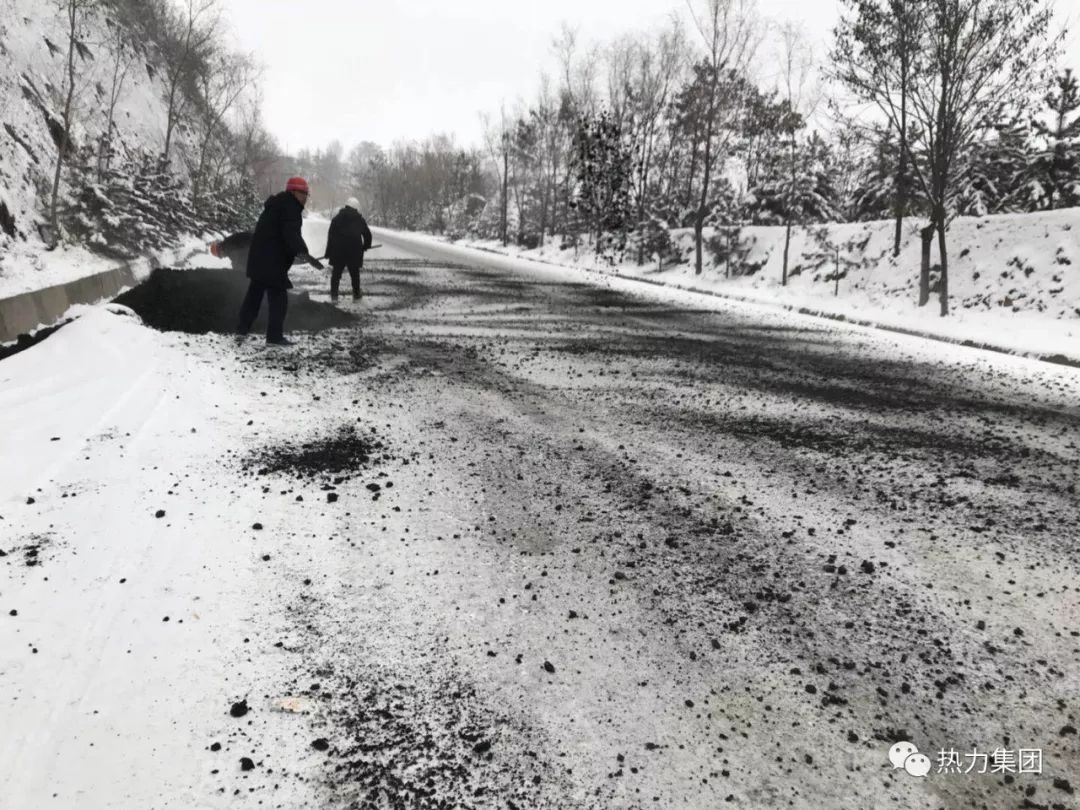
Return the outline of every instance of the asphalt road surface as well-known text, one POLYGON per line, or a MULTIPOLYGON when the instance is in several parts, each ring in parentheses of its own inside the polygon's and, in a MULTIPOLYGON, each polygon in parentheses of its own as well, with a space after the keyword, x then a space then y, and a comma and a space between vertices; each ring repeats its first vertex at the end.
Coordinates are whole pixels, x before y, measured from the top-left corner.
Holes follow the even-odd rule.
MULTIPOLYGON (((1080 503, 1076 491, 1080 418, 1075 371, 644 288, 641 295, 555 271, 526 275, 454 263, 430 248, 405 248, 380 235, 385 247, 368 255, 363 305, 340 304, 357 321, 293 335, 298 345, 284 351, 222 335, 170 334, 173 346, 251 400, 243 409, 218 415, 240 439, 215 458, 169 471, 199 504, 215 505, 190 535, 231 524, 231 566, 207 565, 175 588, 207 589, 200 577, 233 580, 247 629, 207 646, 220 664, 220 691, 198 698, 186 755, 202 775, 182 800, 164 788, 153 806, 384 808, 1074 808, 1080 784, 1080 503), (890 746, 908 740, 928 759, 925 777, 889 763, 890 746), (247 715, 226 714, 243 697, 247 715)), ((325 306, 325 280, 302 271, 288 327, 297 331, 325 306)))

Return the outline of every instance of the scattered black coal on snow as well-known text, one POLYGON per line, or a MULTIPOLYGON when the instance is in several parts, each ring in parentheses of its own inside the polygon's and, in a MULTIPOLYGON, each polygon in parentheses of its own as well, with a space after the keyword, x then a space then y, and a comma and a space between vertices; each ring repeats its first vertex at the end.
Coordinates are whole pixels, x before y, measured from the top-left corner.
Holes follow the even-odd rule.
MULTIPOLYGON (((566 803, 552 804, 542 799, 558 778, 542 756, 520 750, 520 730, 508 716, 492 716, 472 686, 455 675, 443 676, 426 669, 424 678, 399 681, 398 673, 371 666, 344 676, 330 689, 321 684, 328 697, 328 718, 340 732, 333 746, 338 756, 333 767, 323 775, 331 794, 350 796, 348 807, 358 810, 387 810, 392 807, 413 810, 492 807, 517 808, 567 807, 566 803), (499 803, 476 802, 483 795, 500 798, 499 803), (497 738, 490 732, 494 727, 502 730, 497 738), (499 752, 507 733, 507 750, 499 752)), ((318 739, 311 746, 321 750, 318 739)))
POLYGON ((22 551, 24 565, 28 567, 33 567, 41 565, 44 559, 43 553, 52 543, 52 538, 47 535, 30 535, 22 540, 19 546, 12 550, 12 554, 16 551, 22 551))

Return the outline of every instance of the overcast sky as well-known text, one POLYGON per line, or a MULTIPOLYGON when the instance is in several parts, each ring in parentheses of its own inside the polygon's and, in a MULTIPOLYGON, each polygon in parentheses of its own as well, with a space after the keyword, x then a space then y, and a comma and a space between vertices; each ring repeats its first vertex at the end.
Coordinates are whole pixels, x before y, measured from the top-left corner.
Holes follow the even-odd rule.
MULTIPOLYGON (((420 139, 434 132, 454 133, 462 145, 480 142, 479 111, 497 112, 501 100, 531 99, 542 69, 555 69, 551 43, 563 20, 579 29, 583 40, 607 41, 624 32, 656 30, 673 12, 685 14, 685 0, 413 0, 377 3, 367 0, 224 0, 228 20, 242 48, 254 52, 266 69, 264 81, 264 113, 269 128, 287 150, 322 147, 335 137, 348 147, 364 139, 387 145, 399 139, 420 139)), ((767 18, 802 22, 818 54, 824 55, 837 14, 838 0, 758 0, 759 12, 767 18)), ((1080 33, 1072 32, 1069 61, 1080 68, 1080 33)), ((1080 18, 1080 0, 1058 0, 1058 8, 1080 18)))

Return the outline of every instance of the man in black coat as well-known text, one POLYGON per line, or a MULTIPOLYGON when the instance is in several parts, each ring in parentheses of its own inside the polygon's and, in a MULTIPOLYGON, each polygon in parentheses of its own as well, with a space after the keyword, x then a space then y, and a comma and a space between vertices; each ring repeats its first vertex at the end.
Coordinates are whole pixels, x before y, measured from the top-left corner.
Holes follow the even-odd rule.
POLYGON ((268 299, 269 309, 266 343, 277 345, 289 345, 290 341, 284 339, 283 328, 287 307, 287 290, 293 287, 288 277, 288 270, 296 259, 305 260, 320 270, 324 266, 310 255, 301 234, 302 214, 310 190, 304 178, 294 177, 288 180, 285 191, 276 194, 267 199, 251 240, 247 264, 247 276, 250 280, 249 287, 242 304, 238 324, 238 334, 246 335, 258 314, 264 293, 268 299))
POLYGON ((331 299, 336 302, 343 269, 347 268, 350 276, 354 301, 360 300, 359 271, 363 264, 364 251, 370 248, 372 243, 372 234, 364 218, 358 211, 359 204, 356 198, 349 198, 343 208, 332 220, 328 231, 326 257, 332 267, 331 280, 331 299))

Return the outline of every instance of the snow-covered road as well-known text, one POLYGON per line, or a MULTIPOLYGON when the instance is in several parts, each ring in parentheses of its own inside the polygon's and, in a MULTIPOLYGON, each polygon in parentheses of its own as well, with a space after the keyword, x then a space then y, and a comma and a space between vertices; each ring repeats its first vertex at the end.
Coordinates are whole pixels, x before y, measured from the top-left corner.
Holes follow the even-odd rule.
MULTIPOLYGON (((302 334, 287 352, 221 335, 153 331, 119 310, 96 309, 0 368, 0 807, 537 808, 895 808, 1069 806, 1080 783, 1080 612, 1077 478, 1080 375, 1074 370, 861 330, 626 282, 584 283, 569 271, 467 266, 468 255, 388 243, 365 271, 367 297, 355 324, 302 334), (967 753, 1040 749, 1043 772, 937 769, 939 749, 967 753), (924 779, 889 765, 888 747, 903 737, 932 758, 924 779)), ((325 278, 297 269, 293 278, 314 300, 294 304, 290 324, 324 325, 325 278)), ((201 318, 208 309, 194 293, 175 303, 201 318)))

